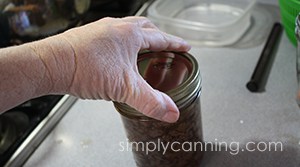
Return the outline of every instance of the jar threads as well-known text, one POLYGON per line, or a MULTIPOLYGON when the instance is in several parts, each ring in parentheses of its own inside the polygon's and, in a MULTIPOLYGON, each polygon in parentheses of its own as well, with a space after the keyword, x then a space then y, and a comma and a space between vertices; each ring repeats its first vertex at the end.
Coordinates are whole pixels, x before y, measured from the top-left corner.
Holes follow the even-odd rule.
POLYGON ((131 144, 133 153, 137 166, 149 167, 180 166, 199 166, 204 153, 201 146, 203 141, 202 131, 201 112, 200 98, 201 92, 201 80, 199 68, 196 59, 191 55, 187 53, 167 52, 151 52, 147 51, 139 54, 138 61, 138 68, 141 75, 152 87, 168 94, 179 108, 180 116, 178 121, 174 123, 167 123, 150 118, 146 116, 125 104, 114 102, 115 108, 120 114, 128 139, 131 144))

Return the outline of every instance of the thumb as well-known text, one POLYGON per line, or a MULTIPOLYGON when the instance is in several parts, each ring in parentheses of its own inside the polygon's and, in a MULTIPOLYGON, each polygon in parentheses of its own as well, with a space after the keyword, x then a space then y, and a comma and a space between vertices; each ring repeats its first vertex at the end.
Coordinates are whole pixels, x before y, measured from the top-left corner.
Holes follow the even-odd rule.
POLYGON ((137 86, 138 87, 134 88, 136 93, 132 96, 128 98, 126 103, 138 111, 149 117, 159 120, 164 121, 169 123, 173 123, 177 121, 179 117, 179 111, 177 107, 173 101, 169 96, 164 93, 154 89, 144 80, 141 80, 137 86))

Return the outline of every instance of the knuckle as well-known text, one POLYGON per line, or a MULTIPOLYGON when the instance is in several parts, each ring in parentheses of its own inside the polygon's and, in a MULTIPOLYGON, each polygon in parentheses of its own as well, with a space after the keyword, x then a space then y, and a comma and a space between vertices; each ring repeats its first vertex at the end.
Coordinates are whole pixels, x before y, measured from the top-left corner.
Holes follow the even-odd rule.
POLYGON ((124 37, 136 37, 137 34, 139 30, 137 26, 136 26, 132 23, 125 23, 127 22, 123 23, 122 22, 118 24, 113 28, 114 33, 117 33, 119 36, 124 37))
POLYGON ((115 19, 113 18, 108 16, 101 19, 102 20, 106 20, 104 21, 115 19))
POLYGON ((128 33, 132 35, 135 35, 138 31, 139 30, 137 26, 135 24, 131 23, 125 23, 123 28, 127 31, 125 32, 128 33))

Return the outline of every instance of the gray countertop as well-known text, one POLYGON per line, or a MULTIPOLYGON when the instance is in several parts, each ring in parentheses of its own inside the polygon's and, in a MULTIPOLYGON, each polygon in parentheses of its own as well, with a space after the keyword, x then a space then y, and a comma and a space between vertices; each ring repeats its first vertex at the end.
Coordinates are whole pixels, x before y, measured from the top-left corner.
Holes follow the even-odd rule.
MULTIPOLYGON (((204 141, 214 143, 219 142, 234 143, 238 149, 231 147, 226 149, 206 151, 203 161, 203 166, 212 167, 225 166, 238 167, 236 166, 250 167, 254 166, 259 167, 300 167, 300 110, 295 100, 297 88, 296 71, 296 49, 288 40, 285 34, 283 33, 275 60, 266 87, 266 91, 262 93, 252 93, 247 90, 245 85, 251 76, 263 47, 266 37, 275 18, 278 18, 278 8, 262 5, 255 8, 259 11, 263 8, 267 8, 271 11, 277 11, 277 15, 271 12, 272 17, 268 18, 268 13, 259 13, 265 16, 258 20, 254 19, 253 23, 265 22, 265 26, 248 29, 252 34, 251 39, 247 34, 236 45, 216 48, 202 47, 193 47, 190 53, 195 56, 199 64, 203 80, 202 85, 203 89, 201 97, 204 141), (272 150, 260 151, 265 145, 271 142, 282 142, 282 150, 272 150), (246 150, 246 146, 249 142, 253 143, 251 150, 246 150), (254 142, 262 147, 254 147, 254 142)), ((114 108, 111 102, 96 100, 78 100, 23 166, 27 167, 36 166, 43 167, 66 166, 106 166, 115 167, 124 166, 128 167, 135 166, 131 151, 121 151, 120 142, 127 142, 125 132, 119 115, 114 108)))

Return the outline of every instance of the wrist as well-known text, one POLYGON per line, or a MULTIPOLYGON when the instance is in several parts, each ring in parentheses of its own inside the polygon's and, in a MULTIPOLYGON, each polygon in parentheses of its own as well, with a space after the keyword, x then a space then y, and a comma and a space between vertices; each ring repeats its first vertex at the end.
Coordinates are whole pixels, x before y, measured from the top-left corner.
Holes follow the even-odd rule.
POLYGON ((39 58, 40 62, 45 68, 45 74, 43 82, 44 87, 43 94, 61 94, 68 93, 69 88, 72 82, 75 69, 75 59, 74 52, 71 46, 63 38, 58 35, 50 37, 46 39, 31 43, 28 45, 34 53, 35 56, 39 58))

